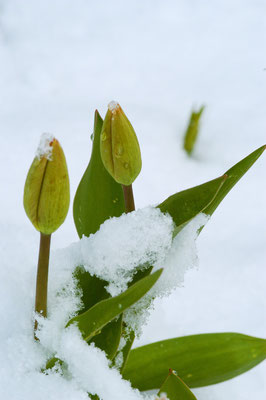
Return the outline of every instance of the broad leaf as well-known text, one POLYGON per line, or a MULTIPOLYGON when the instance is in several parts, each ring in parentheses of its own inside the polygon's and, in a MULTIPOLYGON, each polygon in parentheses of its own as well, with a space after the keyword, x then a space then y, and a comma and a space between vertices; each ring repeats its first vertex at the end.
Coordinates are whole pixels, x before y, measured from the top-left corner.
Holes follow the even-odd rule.
POLYGON ((107 219, 114 216, 119 217, 125 210, 124 198, 121 185, 116 182, 106 170, 102 162, 100 152, 100 135, 103 122, 97 110, 95 115, 93 141, 93 145, 91 157, 89 164, 82 178, 77 190, 74 201, 73 212, 74 219, 77 231, 80 237, 84 235, 88 237, 91 233, 95 233, 103 222, 107 219))
POLYGON ((159 392, 158 393, 159 398, 163 400, 163 396, 161 395, 165 394, 168 400, 196 400, 196 398, 185 383, 177 376, 176 372, 170 369, 169 375, 168 376, 162 385, 159 392))
POLYGON ((101 301, 96 304, 87 311, 71 319, 67 324, 67 326, 74 323, 78 326, 84 339, 88 341, 98 334, 99 334, 102 328, 145 295, 148 292, 158 279, 162 272, 162 269, 140 280, 118 296, 101 301))
POLYGON ((266 340, 235 333, 216 333, 212 334, 202 334, 182 337, 158 342, 134 349, 130 352, 126 366, 123 373, 123 377, 131 381, 132 385, 142 391, 147 390, 160 388, 162 383, 169 368, 176 370, 181 379, 190 387, 198 387, 210 385, 230 379, 252 368, 266 358, 266 340))

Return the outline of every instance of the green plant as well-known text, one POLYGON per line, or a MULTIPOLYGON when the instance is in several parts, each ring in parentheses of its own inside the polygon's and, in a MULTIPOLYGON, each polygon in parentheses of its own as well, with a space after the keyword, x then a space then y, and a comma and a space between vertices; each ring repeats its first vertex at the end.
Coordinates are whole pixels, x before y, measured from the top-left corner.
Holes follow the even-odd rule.
POLYGON ((184 141, 183 145, 184 149, 190 157, 192 153, 198 137, 200 126, 200 120, 203 112, 205 108, 203 105, 199 110, 200 111, 196 111, 192 110, 188 124, 184 137, 184 141))
MULTIPOLYGON (((250 369, 266 358, 266 340, 235 333, 219 333, 195 335, 166 340, 131 350, 135 335, 134 330, 127 325, 123 316, 125 311, 144 297, 160 278, 162 270, 153 271, 153 265, 141 266, 136 272, 125 291, 112 297, 106 289, 107 282, 88 272, 81 264, 74 270, 73 275, 81 295, 81 307, 75 316, 68 321, 66 328, 74 324, 78 327, 84 340, 89 344, 93 343, 106 353, 112 365, 119 369, 124 379, 129 380, 133 386, 141 391, 156 389, 160 399, 178 400, 195 399, 190 388, 210 385, 230 379, 250 369), (117 364, 117 356, 121 355, 121 362, 117 364), (121 349, 122 339, 124 343, 121 349)), ((141 165, 140 151, 133 128, 123 113, 117 136, 112 136, 112 118, 117 118, 112 114, 113 102, 104 122, 96 110, 95 114, 93 144, 90 162, 80 182, 75 196, 73 210, 74 220, 79 237, 91 235, 98 231, 102 223, 111 217, 118 217, 135 209, 132 183, 140 171, 141 165), (125 162, 128 166, 124 172, 125 162), (108 135, 105 133, 108 125, 108 135)), ((235 165, 220 177, 195 187, 176 193, 157 206, 162 213, 170 215, 174 223, 173 238, 179 235, 189 222, 202 213, 210 217, 226 195, 266 149, 264 145, 235 165)), ((44 372, 59 364, 64 366, 63 372, 67 370, 67 365, 55 356, 47 362, 44 372)), ((93 399, 100 397, 88 394, 93 399)), ((45 311, 38 308, 37 312, 45 311)), ((47 279, 42 285, 47 285, 47 279)), ((203 229, 201 225, 199 232, 203 229)))

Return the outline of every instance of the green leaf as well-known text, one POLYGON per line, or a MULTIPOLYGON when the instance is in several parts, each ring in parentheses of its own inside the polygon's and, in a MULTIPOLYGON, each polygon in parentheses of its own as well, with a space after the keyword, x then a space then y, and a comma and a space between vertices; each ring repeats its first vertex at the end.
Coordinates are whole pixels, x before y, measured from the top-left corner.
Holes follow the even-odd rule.
POLYGON ((249 169, 263 153, 266 147, 266 146, 262 146, 256 150, 236 164, 225 173, 228 178, 223 185, 219 191, 217 195, 204 211, 207 214, 212 215, 215 210, 227 194, 233 187, 249 169))
POLYGON ((196 400, 196 398, 185 383, 177 376, 176 372, 170 369, 168 377, 166 379, 162 385, 159 392, 158 391, 158 396, 165 394, 169 400, 196 400))
MULTIPOLYGON (((177 228, 182 227, 193 218, 198 214, 205 211, 206 207, 208 207, 217 195, 226 181, 227 176, 225 175, 213 180, 192 188, 179 192, 171 196, 157 207, 164 213, 169 213, 173 219, 177 228)), ((175 235, 180 229, 176 229, 175 235)))
POLYGON ((201 387, 225 381, 243 373, 254 367, 266 358, 266 340, 235 333, 215 333, 211 334, 202 334, 182 337, 158 342, 134 349, 130 352, 126 366, 123 373, 123 377, 131 381, 132 385, 142 391, 146 390, 159 389, 169 368, 176 370, 181 379, 190 387, 201 387))
POLYGON ((86 311, 93 306, 98 302, 107 298, 111 296, 110 295, 105 288, 108 284, 108 282, 102 280, 95 276, 91 276, 89 272, 85 270, 84 266, 80 266, 75 269, 73 276, 77 283, 77 289, 81 291, 81 296, 82 306, 78 314, 80 314, 86 311))
POLYGON ((113 357, 114 358, 117 352, 118 346, 119 348, 120 339, 122 331, 122 315, 120 315, 118 319, 112 321, 105 326, 104 327, 101 332, 103 334, 96 335, 92 340, 92 341, 95 345, 97 347, 104 351, 112 361, 113 357))
POLYGON ((187 129, 185 133, 184 140, 184 148, 186 152, 187 152, 189 156, 191 154, 193 150, 198 136, 200 119, 205 107, 203 105, 199 110, 198 112, 194 111, 192 111, 187 129))
POLYGON ((73 214, 77 231, 80 237, 84 235, 88 237, 91 233, 95 233, 103 222, 107 219, 114 216, 119 217, 125 210, 125 206, 123 193, 121 185, 116 182, 107 171, 103 165, 100 153, 100 136, 103 122, 97 110, 95 114, 93 141, 93 145, 91 157, 89 164, 83 176, 79 185, 74 199, 73 214))
POLYGON ((154 273, 140 280, 118 296, 101 301, 96 304, 87 311, 71 319, 66 326, 76 323, 80 330, 85 340, 88 341, 100 332, 102 328, 128 308, 136 302, 148 292, 158 279, 162 272, 162 268, 154 273))
MULTIPOLYGON (((89 164, 82 178, 77 190, 74 201, 73 211, 74 219, 77 231, 80 237, 89 235, 96 232, 105 220, 113 216, 119 217, 125 210, 124 198, 121 185, 114 181, 103 165, 100 153, 100 136, 103 122, 97 110, 95 114, 92 152, 89 164)), ((81 299, 83 303, 82 309, 79 312, 80 315, 98 302, 109 297, 109 295, 105 289, 107 282, 89 274, 83 267, 78 267, 73 274, 77 282, 77 287, 82 290, 82 295, 81 299)), ((117 350, 119 343, 121 331, 121 318, 104 327, 97 339, 97 346, 106 352, 106 353, 111 360, 117 350), (120 336, 115 337, 115 334, 120 336)))
POLYGON ((242 160, 230 169, 221 177, 192 188, 179 192, 171 196, 158 206, 162 212, 170 214, 176 225, 175 235, 193 218, 198 214, 202 212, 208 215, 212 215, 215 210, 227 194, 238 181, 242 177, 261 155, 265 149, 265 145, 258 149, 242 160))

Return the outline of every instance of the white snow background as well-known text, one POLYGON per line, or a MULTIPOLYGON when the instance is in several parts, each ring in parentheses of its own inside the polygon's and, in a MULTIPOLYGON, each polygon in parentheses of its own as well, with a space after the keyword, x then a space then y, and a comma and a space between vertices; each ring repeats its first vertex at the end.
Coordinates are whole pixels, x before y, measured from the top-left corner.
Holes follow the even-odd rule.
MULTIPOLYGON (((265 23, 266 4, 264 0, 182 1, 121 1, 58 0, 38 1, 0 0, 0 110, 1 134, 0 179, 1 185, 0 208, 1 263, 0 268, 0 398, 15 400, 39 400, 35 393, 45 393, 47 382, 44 376, 36 372, 32 387, 26 386, 22 371, 36 367, 40 355, 34 347, 29 355, 26 351, 30 340, 29 321, 33 307, 35 287, 35 267, 37 260, 39 236, 25 215, 22 203, 24 181, 42 132, 52 132, 62 144, 68 162, 72 198, 90 157, 93 116, 96 107, 104 117, 109 100, 118 100, 136 130, 142 150, 143 169, 134 186, 136 204, 138 208, 158 203, 175 192, 204 182, 220 175, 242 158, 265 143, 266 114, 265 109, 266 78, 265 23), (193 158, 189 159, 182 149, 182 140, 191 108, 206 104, 199 140, 193 158), (23 389, 21 393, 15 386, 20 384, 23 389)), ((265 310, 266 259, 265 230, 265 156, 261 157, 221 204, 198 239, 199 268, 187 271, 183 288, 178 288, 170 297, 156 301, 155 308, 138 344, 194 333, 233 331, 260 337, 266 337, 265 310)), ((266 397, 265 362, 245 374, 225 383, 194 390, 199 400, 260 400, 266 397)), ((66 223, 52 236, 52 250, 63 248, 78 240, 70 208, 66 223)), ((61 388, 48 399, 64 398, 82 400, 86 398, 79 388, 53 375, 53 386, 61 388)), ((65 351, 69 351, 69 337, 64 337, 65 351)), ((73 346, 80 346, 78 339, 73 346)))

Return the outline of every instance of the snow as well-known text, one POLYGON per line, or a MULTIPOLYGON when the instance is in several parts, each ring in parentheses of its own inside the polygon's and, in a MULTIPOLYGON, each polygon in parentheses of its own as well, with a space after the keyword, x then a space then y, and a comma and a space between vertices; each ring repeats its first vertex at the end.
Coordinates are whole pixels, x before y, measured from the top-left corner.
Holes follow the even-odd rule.
POLYGON ((117 295, 127 289, 127 285, 132 279, 134 274, 139 270, 143 270, 156 263, 162 265, 171 247, 174 224, 171 217, 162 213, 159 209, 150 206, 138 210, 128 214, 124 214, 119 218, 111 218, 103 223, 98 232, 87 237, 83 237, 80 241, 72 244, 65 249, 57 251, 51 261, 53 270, 59 270, 63 264, 65 270, 73 271, 75 267, 83 265, 86 270, 109 283, 106 287, 107 291, 113 296, 117 295))
POLYGON ((162 393, 158 396, 156 396, 155 400, 170 400, 166 397, 168 396, 164 393, 162 393))
POLYGON ((51 160, 52 158, 52 148, 53 150, 52 144, 54 137, 52 134, 48 133, 43 133, 41 136, 40 141, 36 152, 36 156, 39 160, 40 159, 44 156, 47 160, 51 160))
MULTIPOLYGON (((197 258, 195 243, 198 229, 207 222, 206 216, 200 215, 190 222, 173 241, 174 224, 170 216, 161 212, 158 208, 149 206, 117 218, 111 218, 102 224, 99 231, 51 254, 49 288, 48 318, 33 315, 33 305, 28 302, 23 309, 24 315, 22 322, 28 328, 23 332, 19 326, 15 328, 2 349, 10 380, 12 380, 12 369, 15 368, 19 379, 23 382, 23 391, 30 391, 31 384, 40 380, 41 370, 50 358, 56 357, 64 361, 68 371, 64 375, 77 399, 82 399, 86 393, 98 394, 102 400, 123 399, 141 400, 147 397, 130 387, 129 382, 123 380, 117 369, 123 363, 123 355, 121 351, 126 343, 124 337, 121 341, 115 363, 116 368, 110 369, 110 363, 103 352, 82 340, 81 334, 75 326, 65 328, 68 321, 77 313, 81 305, 80 293, 72 274, 77 266, 82 265, 92 274, 108 282, 107 288, 112 296, 116 295, 126 290, 136 271, 146 268, 154 264, 155 270, 163 266, 165 273, 151 291, 140 301, 126 312, 124 320, 128 326, 128 330, 134 329, 137 336, 141 335, 142 328, 147 322, 154 297, 166 295, 182 283, 185 271, 193 266, 197 258), (39 343, 34 342, 32 321, 35 317, 38 322, 38 329, 36 333, 39 343), (180 271, 176 273, 178 266, 174 260, 180 264, 180 271), (77 388, 81 396, 76 393, 77 388), (25 358, 29 360, 25 364, 25 358)), ((37 398, 44 398, 54 385, 55 393, 65 390, 65 382, 62 382, 63 368, 58 364, 46 375, 47 383, 45 390, 41 389, 37 398), (56 379, 57 374, 61 379, 56 379)), ((21 385, 17 384, 16 389, 12 389, 14 398, 19 398, 21 391, 21 385)), ((32 294, 31 281, 26 280, 23 285, 28 286, 28 292, 32 294)))
POLYGON ((112 102, 109 102, 108 107, 108 108, 113 114, 119 107, 119 106, 118 102, 114 101, 110 101, 112 102))
MULTIPOLYGON (((69 381, 54 373, 48 376, 38 373, 48 355, 47 348, 59 348, 63 339, 59 328, 76 309, 78 299, 71 295, 72 288, 68 269, 51 267, 49 285, 49 307, 55 313, 47 323, 53 324, 56 313, 61 318, 57 332, 54 326, 43 328, 54 332, 54 339, 47 334, 46 351, 33 341, 32 329, 36 266, 39 237, 25 215, 22 203, 24 183, 41 131, 53 132, 61 143, 67 158, 73 199, 77 185, 87 165, 91 146, 90 138, 95 107, 104 117, 109 99, 118 99, 137 133, 142 153, 143 168, 139 178, 134 183, 135 202, 139 209, 151 204, 157 204, 175 192, 219 176, 236 162, 264 143, 266 123, 265 110, 265 2, 261 0, 194 2, 168 0, 161 2, 148 0, 142 3, 117 0, 102 5, 82 0, 74 2, 60 0, 43 2, 31 0, 27 2, 0 0, 0 29, 1 139, 0 181, 3 187, 0 202, 1 267, 0 272, 0 360, 0 398, 15 400, 40 400, 64 398, 82 400, 88 397, 80 387, 83 382, 69 381), (197 145, 193 157, 189 159, 181 148, 190 110, 200 104, 206 104, 197 145), (56 291, 61 280, 69 283, 68 301, 61 299, 56 309, 56 291)), ((261 337, 266 337, 265 263, 266 259, 265 232, 265 155, 254 166, 219 207, 198 239, 200 268, 187 271, 183 287, 176 290, 167 298, 156 300, 149 321, 136 345, 166 338, 202 332, 234 331, 261 337)), ((199 400, 224 400, 229 398, 261 400, 266 394, 264 363, 236 379, 214 386, 193 390, 199 400)), ((52 249, 61 249, 78 240, 70 211, 66 223, 52 236, 52 249)), ((72 373, 76 375, 78 367, 73 360, 72 373)), ((76 347, 83 346, 74 332, 76 347)))

